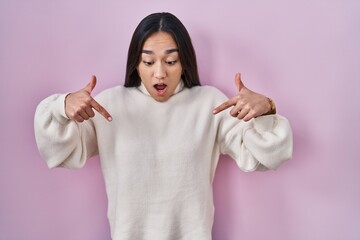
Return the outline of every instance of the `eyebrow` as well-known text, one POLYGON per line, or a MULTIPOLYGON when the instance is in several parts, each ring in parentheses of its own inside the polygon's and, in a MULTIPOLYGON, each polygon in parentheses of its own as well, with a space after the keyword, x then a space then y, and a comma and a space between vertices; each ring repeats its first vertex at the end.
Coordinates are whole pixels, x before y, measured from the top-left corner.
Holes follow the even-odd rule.
MULTIPOLYGON (((165 51, 166 54, 170 54, 174 52, 178 52, 180 51, 176 48, 172 48, 174 49, 169 49, 165 51)), ((150 54, 154 54, 154 52, 150 50, 142 50, 142 53, 148 54, 152 55, 150 54)))

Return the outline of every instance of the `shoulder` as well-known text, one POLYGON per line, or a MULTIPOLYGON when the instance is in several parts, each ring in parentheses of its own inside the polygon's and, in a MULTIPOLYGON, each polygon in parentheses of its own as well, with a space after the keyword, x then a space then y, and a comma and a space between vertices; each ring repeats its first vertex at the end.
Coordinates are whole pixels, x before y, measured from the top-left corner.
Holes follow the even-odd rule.
POLYGON ((132 88, 125 88, 124 86, 118 85, 104 90, 95 96, 94 99, 105 108, 109 108, 115 107, 115 104, 118 108, 123 102, 124 104, 124 100, 129 93, 129 92, 135 90, 132 88))
POLYGON ((202 98, 211 99, 215 101, 224 101, 228 99, 228 98, 225 94, 215 87, 207 85, 203 85, 205 86, 197 86, 190 89, 190 91, 193 95, 194 93, 194 97, 197 96, 202 98))
POLYGON ((105 99, 114 97, 118 95, 124 90, 124 87, 119 85, 104 90, 98 94, 97 94, 95 98, 98 99, 105 99))
POLYGON ((137 92, 137 89, 134 87, 128 87, 128 88, 121 85, 118 85, 104 90, 95 96, 95 99, 98 101, 105 102, 117 100, 124 98, 130 94, 134 92, 137 92))

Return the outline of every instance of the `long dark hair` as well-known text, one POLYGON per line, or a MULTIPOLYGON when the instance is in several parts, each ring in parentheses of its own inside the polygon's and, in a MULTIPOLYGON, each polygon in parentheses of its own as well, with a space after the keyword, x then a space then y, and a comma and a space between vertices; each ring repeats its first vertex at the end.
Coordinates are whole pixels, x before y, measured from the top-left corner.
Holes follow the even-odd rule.
POLYGON ((170 13, 162 12, 164 13, 154 13, 149 15, 142 20, 137 27, 134 32, 129 46, 124 87, 135 87, 140 86, 141 80, 136 69, 140 60, 140 55, 145 41, 153 34, 157 32, 164 32, 168 33, 172 36, 178 47, 179 53, 179 57, 183 70, 182 78, 185 87, 189 88, 201 85, 200 83, 197 66, 196 55, 188 32, 185 27, 177 17, 170 13))

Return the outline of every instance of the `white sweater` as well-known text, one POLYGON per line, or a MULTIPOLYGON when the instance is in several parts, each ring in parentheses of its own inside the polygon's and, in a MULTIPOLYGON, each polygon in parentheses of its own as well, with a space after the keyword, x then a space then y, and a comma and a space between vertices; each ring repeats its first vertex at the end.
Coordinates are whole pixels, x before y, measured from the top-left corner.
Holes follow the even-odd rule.
POLYGON ((158 102, 148 95, 143 86, 139 88, 127 88, 118 86, 104 91, 95 98, 112 115, 113 121, 109 122, 99 114, 90 120, 80 123, 67 119, 64 110, 64 94, 53 95, 42 101, 37 108, 35 116, 35 135, 39 150, 50 168, 57 167, 79 168, 83 166, 88 158, 99 153, 108 199, 108 216, 113 240, 210 240, 214 214, 212 183, 220 154, 229 154, 243 171, 253 171, 260 168, 275 169, 292 155, 292 133, 288 121, 280 115, 272 115, 259 117, 248 122, 241 121, 230 116, 228 110, 213 116, 212 109, 228 99, 219 90, 208 86, 184 88, 165 102, 158 102))

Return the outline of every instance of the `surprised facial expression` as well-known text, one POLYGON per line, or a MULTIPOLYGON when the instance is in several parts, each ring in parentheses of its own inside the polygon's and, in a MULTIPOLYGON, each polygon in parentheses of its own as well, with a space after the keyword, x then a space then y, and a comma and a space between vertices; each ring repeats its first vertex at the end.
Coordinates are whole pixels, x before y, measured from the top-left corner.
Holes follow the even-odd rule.
POLYGON ((137 69, 142 82, 149 93, 156 101, 163 102, 168 100, 174 92, 181 79, 182 67, 179 57, 178 48, 174 40, 170 34, 163 32, 157 32, 152 35, 145 41, 140 58, 140 61, 137 69))

